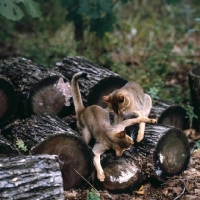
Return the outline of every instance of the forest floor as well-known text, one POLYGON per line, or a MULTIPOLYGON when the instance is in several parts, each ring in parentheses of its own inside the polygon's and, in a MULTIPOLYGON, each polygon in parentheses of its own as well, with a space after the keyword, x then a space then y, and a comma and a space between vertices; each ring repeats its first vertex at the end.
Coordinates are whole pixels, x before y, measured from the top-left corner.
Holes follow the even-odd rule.
MULTIPOLYGON (((101 200, 179 200, 177 199, 184 200, 200 200, 200 150, 195 150, 191 155, 190 161, 188 165, 187 170, 183 171, 182 174, 173 177, 158 186, 153 186, 153 184, 148 182, 144 184, 136 191, 132 191, 132 193, 118 194, 113 194, 106 191, 99 191, 101 200)), ((82 200, 87 199, 87 193, 89 189, 72 189, 65 192, 65 200, 82 200)), ((94 198, 88 198, 91 199, 96 199, 94 198)))

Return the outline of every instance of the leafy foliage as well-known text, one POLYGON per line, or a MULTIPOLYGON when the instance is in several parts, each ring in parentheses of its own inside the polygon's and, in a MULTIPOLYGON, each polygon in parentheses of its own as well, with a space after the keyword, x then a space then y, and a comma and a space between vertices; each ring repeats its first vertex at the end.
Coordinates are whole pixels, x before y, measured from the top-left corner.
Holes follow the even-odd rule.
MULTIPOLYGON (((116 18, 114 12, 113 13, 114 4, 112 0, 100 0, 102 1, 96 0, 79 0, 71 1, 61 0, 62 5, 68 10, 68 13, 66 18, 68 21, 72 21, 75 25, 76 24, 80 23, 84 18, 87 22, 87 27, 88 25, 91 32, 95 32, 98 37, 102 38, 106 32, 112 32, 114 29, 114 25, 116 21, 116 18)), ((122 3, 127 3, 128 1, 127 0, 123 0, 122 3)))
POLYGON ((14 21, 19 20, 24 16, 24 12, 21 7, 20 4, 20 3, 23 4, 26 11, 30 16, 34 18, 36 17, 40 17, 41 15, 41 13, 39 7, 40 7, 38 3, 37 3, 33 0, 1 0, 0 3, 0 14, 9 19, 14 21))
POLYGON ((27 149, 26 145, 25 145, 23 140, 17 139, 16 144, 19 149, 25 152, 27 151, 27 149))
POLYGON ((100 200, 100 198, 99 193, 98 195, 94 189, 91 189, 91 191, 87 190, 87 196, 86 200, 100 200))
POLYGON ((192 127, 193 123, 193 119, 197 118, 196 119, 198 118, 198 116, 194 114, 194 108, 192 106, 188 105, 185 107, 186 113, 186 118, 189 118, 190 124, 190 129, 192 127))

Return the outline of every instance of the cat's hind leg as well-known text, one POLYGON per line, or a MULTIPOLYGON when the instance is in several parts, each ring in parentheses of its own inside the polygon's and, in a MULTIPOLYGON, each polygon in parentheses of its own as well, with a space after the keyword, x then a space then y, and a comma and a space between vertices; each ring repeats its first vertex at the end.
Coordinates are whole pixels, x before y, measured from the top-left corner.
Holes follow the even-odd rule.
POLYGON ((92 150, 95 156, 94 155, 93 162, 97 172, 97 178, 101 181, 103 182, 105 179, 105 175, 102 167, 100 161, 100 155, 104 153, 105 151, 105 150, 102 144, 95 144, 92 150))
POLYGON ((90 131, 86 128, 86 127, 82 129, 82 135, 87 144, 89 143, 92 137, 92 135, 90 131))

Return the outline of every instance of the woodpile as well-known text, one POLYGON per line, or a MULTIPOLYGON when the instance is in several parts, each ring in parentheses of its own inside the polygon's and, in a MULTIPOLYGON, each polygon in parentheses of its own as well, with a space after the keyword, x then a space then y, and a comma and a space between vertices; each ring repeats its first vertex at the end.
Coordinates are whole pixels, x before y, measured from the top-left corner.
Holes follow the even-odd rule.
POLYGON ((18 156, 10 158, 0 158, 0 164, 1 162, 0 171, 0 199, 17 199, 15 200, 26 199, 32 200, 39 199, 64 199, 63 190, 63 183, 60 169, 59 165, 55 156, 45 155, 41 155, 37 156, 18 156))
POLYGON ((127 127, 126 132, 133 138, 135 143, 132 148, 125 152, 122 157, 116 157, 113 151, 109 151, 104 153, 101 158, 101 163, 105 172, 106 177, 104 182, 99 182, 93 174, 95 174, 92 160, 93 156, 90 146, 87 145, 76 129, 73 104, 70 91, 64 89, 70 82, 74 74, 79 71, 84 71, 88 73, 88 80, 80 79, 79 83, 83 101, 85 106, 96 104, 105 108, 106 106, 101 100, 101 96, 106 95, 126 84, 127 80, 124 79, 117 74, 107 69, 101 67, 79 57, 68 57, 57 63, 53 69, 48 69, 29 60, 22 58, 14 58, 9 60, 5 60, 0 67, 0 98, 2 103, 0 105, 0 123, 1 127, 0 144, 0 159, 2 164, 0 166, 0 174, 7 173, 7 177, 2 183, 6 189, 0 190, 0 199, 6 199, 9 191, 9 194, 17 199, 24 198, 30 199, 37 198, 49 199, 54 195, 56 199, 64 199, 63 194, 63 189, 67 190, 71 188, 79 188, 87 186, 87 181, 92 181, 97 188, 105 189, 114 193, 125 192, 129 192, 136 189, 141 185, 142 181, 149 181, 153 180, 164 181, 168 178, 181 173, 187 166, 190 154, 190 150, 187 139, 182 130, 187 128, 186 111, 179 106, 163 101, 158 101, 153 107, 150 116, 158 119, 158 125, 147 125, 145 131, 145 137, 139 144, 135 140, 137 136, 138 126, 127 127), (10 170, 16 169, 16 174, 11 177, 10 170), (24 174, 26 171, 30 176, 28 179, 24 174), (44 181, 45 179, 54 180, 53 182, 44 181), (23 182, 27 187, 22 189, 23 182), (12 181, 11 187, 7 182, 12 181), (51 177, 53 173, 57 177, 51 177), (38 184, 38 190, 34 189, 38 184), (36 179, 36 173, 39 174, 36 179), (33 190, 29 190, 32 186, 33 190))

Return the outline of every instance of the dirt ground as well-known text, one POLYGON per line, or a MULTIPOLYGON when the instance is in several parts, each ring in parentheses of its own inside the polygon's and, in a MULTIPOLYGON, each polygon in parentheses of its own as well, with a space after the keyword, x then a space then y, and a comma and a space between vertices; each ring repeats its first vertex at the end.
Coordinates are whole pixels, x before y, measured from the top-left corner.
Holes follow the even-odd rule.
MULTIPOLYGON (((196 150, 192 153, 188 167, 181 175, 172 177, 165 182, 160 185, 155 187, 150 183, 146 183, 142 185, 138 191, 134 191, 130 194, 112 194, 106 191, 99 191, 101 200, 179 200, 177 199, 184 200, 200 200, 200 150, 196 150)), ((87 190, 91 190, 90 189, 72 189, 68 191, 65 191, 65 200, 83 200, 87 198, 87 190)))

